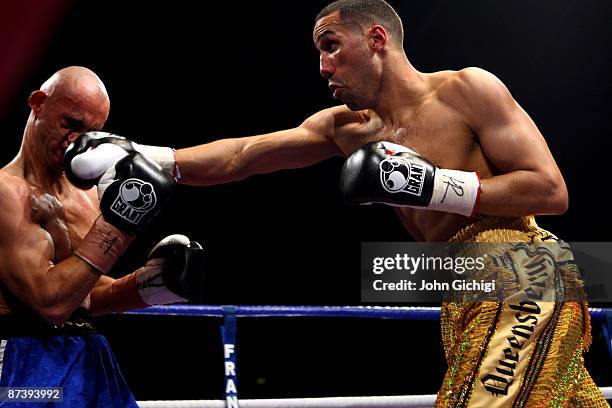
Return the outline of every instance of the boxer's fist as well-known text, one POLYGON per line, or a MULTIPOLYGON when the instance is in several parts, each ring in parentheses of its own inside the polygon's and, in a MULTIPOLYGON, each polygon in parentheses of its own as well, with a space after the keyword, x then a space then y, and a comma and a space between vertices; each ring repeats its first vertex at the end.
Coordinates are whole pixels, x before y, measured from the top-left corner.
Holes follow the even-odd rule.
POLYGON ((189 301, 202 301, 204 297, 205 281, 205 252, 200 244, 183 235, 176 234, 167 237, 160 241, 149 254, 149 258, 145 266, 137 272, 136 283, 140 296, 145 303, 149 305, 189 301))
POLYGON ((119 279, 114 280, 103 292, 92 292, 92 303, 96 303, 103 310, 122 312, 134 309, 140 309, 155 305, 190 301, 202 301, 204 297, 206 271, 205 270, 205 252, 200 244, 183 235, 170 235, 160 241, 149 254, 149 258, 144 266, 136 271, 119 279))
POLYGON ((168 200, 175 187, 174 179, 161 170, 160 166, 148 160, 139 153, 134 152, 129 154, 115 163, 99 178, 98 191, 102 216, 98 218, 74 253, 78 257, 85 261, 98 271, 104 274, 108 272, 133 239, 133 235, 150 222, 168 200))
POLYGON ((467 216, 475 214, 480 188, 480 180, 477 173, 438 168, 417 153, 403 146, 387 142, 371 142, 358 149, 347 159, 341 171, 340 190, 345 202, 356 204, 382 203, 394 206, 418 208, 461 214, 467 216))
POLYGON ((396 205, 428 206, 433 190, 433 180, 435 173, 435 167, 426 160, 415 154, 408 158, 397 156, 397 152, 388 148, 384 142, 372 142, 363 146, 353 153, 346 161, 342 169, 340 187, 343 198, 347 203, 364 204, 379 202, 396 205))
POLYGON ((120 159, 135 151, 132 142, 122 137, 103 132, 88 132, 81 135, 73 142, 68 147, 64 156, 64 166, 66 175, 70 182, 79 188, 84 189, 88 189, 96 185, 103 174, 120 159))
POLYGON ((99 178, 98 187, 98 193, 100 201, 100 208, 105 220, 121 230, 129 234, 134 234, 148 224, 170 198, 175 186, 174 180, 162 170, 160 166, 134 151, 118 161, 99 178))
POLYGON ((83 133, 69 146, 64 155, 64 166, 67 177, 75 186, 84 189, 90 188, 97 183, 102 174, 118 160, 133 152, 138 152, 144 155, 149 159, 157 163, 167 172, 177 179, 178 169, 174 160, 174 152, 172 148, 142 145, 136 143, 124 137, 105 132, 96 131, 83 133))

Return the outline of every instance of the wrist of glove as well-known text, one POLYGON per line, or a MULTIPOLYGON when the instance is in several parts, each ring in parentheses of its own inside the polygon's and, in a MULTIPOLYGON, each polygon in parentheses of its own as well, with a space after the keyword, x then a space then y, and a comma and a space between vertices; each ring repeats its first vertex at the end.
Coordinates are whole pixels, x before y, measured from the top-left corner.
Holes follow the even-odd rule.
POLYGON ((150 253, 146 265, 137 272, 136 285, 140 297, 147 305, 164 304, 189 301, 202 301, 204 297, 205 281, 205 253, 199 242, 191 241, 184 235, 175 234, 165 238, 156 245, 150 253))
POLYGON ((175 150, 169 147, 144 145, 133 142, 132 143, 135 149, 149 159, 160 165, 164 171, 173 176, 176 181, 181 180, 181 175, 175 157, 175 150))
POLYGON ((415 152, 403 146, 387 142, 372 142, 365 145, 352 154, 345 163, 341 172, 340 189, 345 201, 354 204, 382 203, 394 206, 424 209, 460 214, 466 216, 475 216, 480 192, 480 179, 478 173, 438 168, 415 152))
POLYGON ((87 263, 97 271, 102 274, 108 273, 114 264, 125 251, 133 240, 133 236, 125 233, 106 221, 103 216, 99 216, 79 246, 73 254, 87 263))
POLYGON ((140 153, 130 153, 108 169, 100 178, 98 187, 101 215, 96 221, 74 254, 82 259, 102 274, 106 274, 129 245, 135 233, 139 231, 153 219, 169 199, 174 188, 174 180, 161 170, 158 165, 145 159, 140 153))
POLYGON ((444 212, 461 214, 467 217, 474 217, 477 211, 481 188, 481 181, 478 172, 470 172, 437 168, 434 181, 433 194, 427 209, 444 212))
POLYGON ((88 189, 97 184, 99 179, 105 172, 109 168, 120 159, 131 153, 137 152, 142 154, 150 160, 160 165, 162 169, 177 180, 180 176, 172 148, 155 146, 141 145, 120 136, 105 132, 86 132, 78 137, 67 149, 64 156, 64 166, 67 177, 72 184, 82 189, 88 189))

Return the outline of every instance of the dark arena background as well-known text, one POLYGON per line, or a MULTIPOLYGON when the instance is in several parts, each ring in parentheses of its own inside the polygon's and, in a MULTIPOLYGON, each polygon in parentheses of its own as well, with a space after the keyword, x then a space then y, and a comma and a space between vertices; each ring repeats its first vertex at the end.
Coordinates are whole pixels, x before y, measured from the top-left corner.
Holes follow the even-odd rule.
MULTIPOLYGON (((71 65, 88 66, 103 79, 111 98, 111 114, 104 129, 143 143, 184 147, 224 138, 253 135, 293 127, 318 110, 335 104, 318 72, 318 54, 311 39, 314 17, 328 1, 146 2, 39 0, 0 1, 0 128, 3 142, 2 163, 7 164, 17 152, 29 110, 26 97, 57 69, 71 65)), ((406 53, 415 67, 423 72, 478 66, 499 76, 542 131, 566 180, 570 195, 570 211, 559 217, 539 217, 539 224, 567 241, 610 241, 610 169, 612 113, 612 3, 606 0, 476 1, 390 1, 404 21, 406 53)), ((335 158, 308 168, 257 176, 230 184, 196 188, 182 186, 159 220, 141 234, 113 271, 113 277, 130 272, 143 263, 150 248, 167 233, 182 233, 203 242, 208 251, 208 304, 250 305, 360 305, 360 243, 370 241, 410 241, 390 207, 349 207, 340 200, 337 185, 343 159, 335 158)), ((240 319, 238 326, 238 387, 240 398, 264 398, 373 395, 432 394, 438 390, 445 369, 438 323, 386 320, 302 318, 240 319)), ((218 319, 207 318, 175 318, 113 315, 97 318, 97 325, 109 340, 137 399, 221 399, 223 395, 223 358, 218 319)), ((599 325, 593 324, 593 345, 586 357, 586 364, 599 386, 612 386, 612 363, 599 325)))

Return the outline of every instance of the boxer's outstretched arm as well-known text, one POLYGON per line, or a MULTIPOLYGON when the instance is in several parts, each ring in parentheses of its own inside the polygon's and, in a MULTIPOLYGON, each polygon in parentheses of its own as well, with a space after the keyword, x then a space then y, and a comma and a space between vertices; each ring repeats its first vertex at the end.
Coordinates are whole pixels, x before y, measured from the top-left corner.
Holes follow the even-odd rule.
POLYGON ((0 279, 17 298, 39 314, 46 320, 53 323, 61 323, 80 305, 98 281, 99 275, 91 266, 76 256, 70 256, 58 263, 54 263, 54 243, 48 232, 31 220, 28 201, 31 194, 27 188, 6 183, 0 179, 0 248, 0 279))
POLYGON ((239 138, 223 139, 193 147, 176 150, 175 157, 181 176, 180 182, 193 185, 210 185, 244 179, 252 175, 271 172, 279 170, 304 167, 342 153, 333 140, 333 133, 336 125, 335 113, 339 108, 331 108, 316 113, 299 126, 295 128, 257 136, 239 138))
POLYGON ((502 216, 516 216, 536 214, 559 214, 566 211, 568 203, 568 196, 565 182, 544 138, 532 120, 513 98, 507 88, 493 75, 480 69, 470 68, 460 72, 455 84, 452 94, 458 110, 465 116, 467 122, 478 139, 484 153, 500 174, 483 181, 478 212, 484 214, 502 216))

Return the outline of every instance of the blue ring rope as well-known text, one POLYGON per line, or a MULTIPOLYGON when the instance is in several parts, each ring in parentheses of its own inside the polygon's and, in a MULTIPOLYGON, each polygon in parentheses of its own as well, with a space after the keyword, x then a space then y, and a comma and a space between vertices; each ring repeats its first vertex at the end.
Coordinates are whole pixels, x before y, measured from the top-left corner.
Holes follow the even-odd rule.
MULTIPOLYGON (((440 320, 440 307, 393 307, 371 306, 235 306, 236 317, 340 317, 363 318, 402 319, 411 320, 440 320)), ((175 305, 155 306, 144 309, 130 311, 124 314, 147 315, 196 316, 223 317, 224 306, 208 305, 193 305, 179 304, 175 305)), ((591 318, 596 321, 603 321, 612 315, 612 308, 591 308, 590 312, 591 318)))

